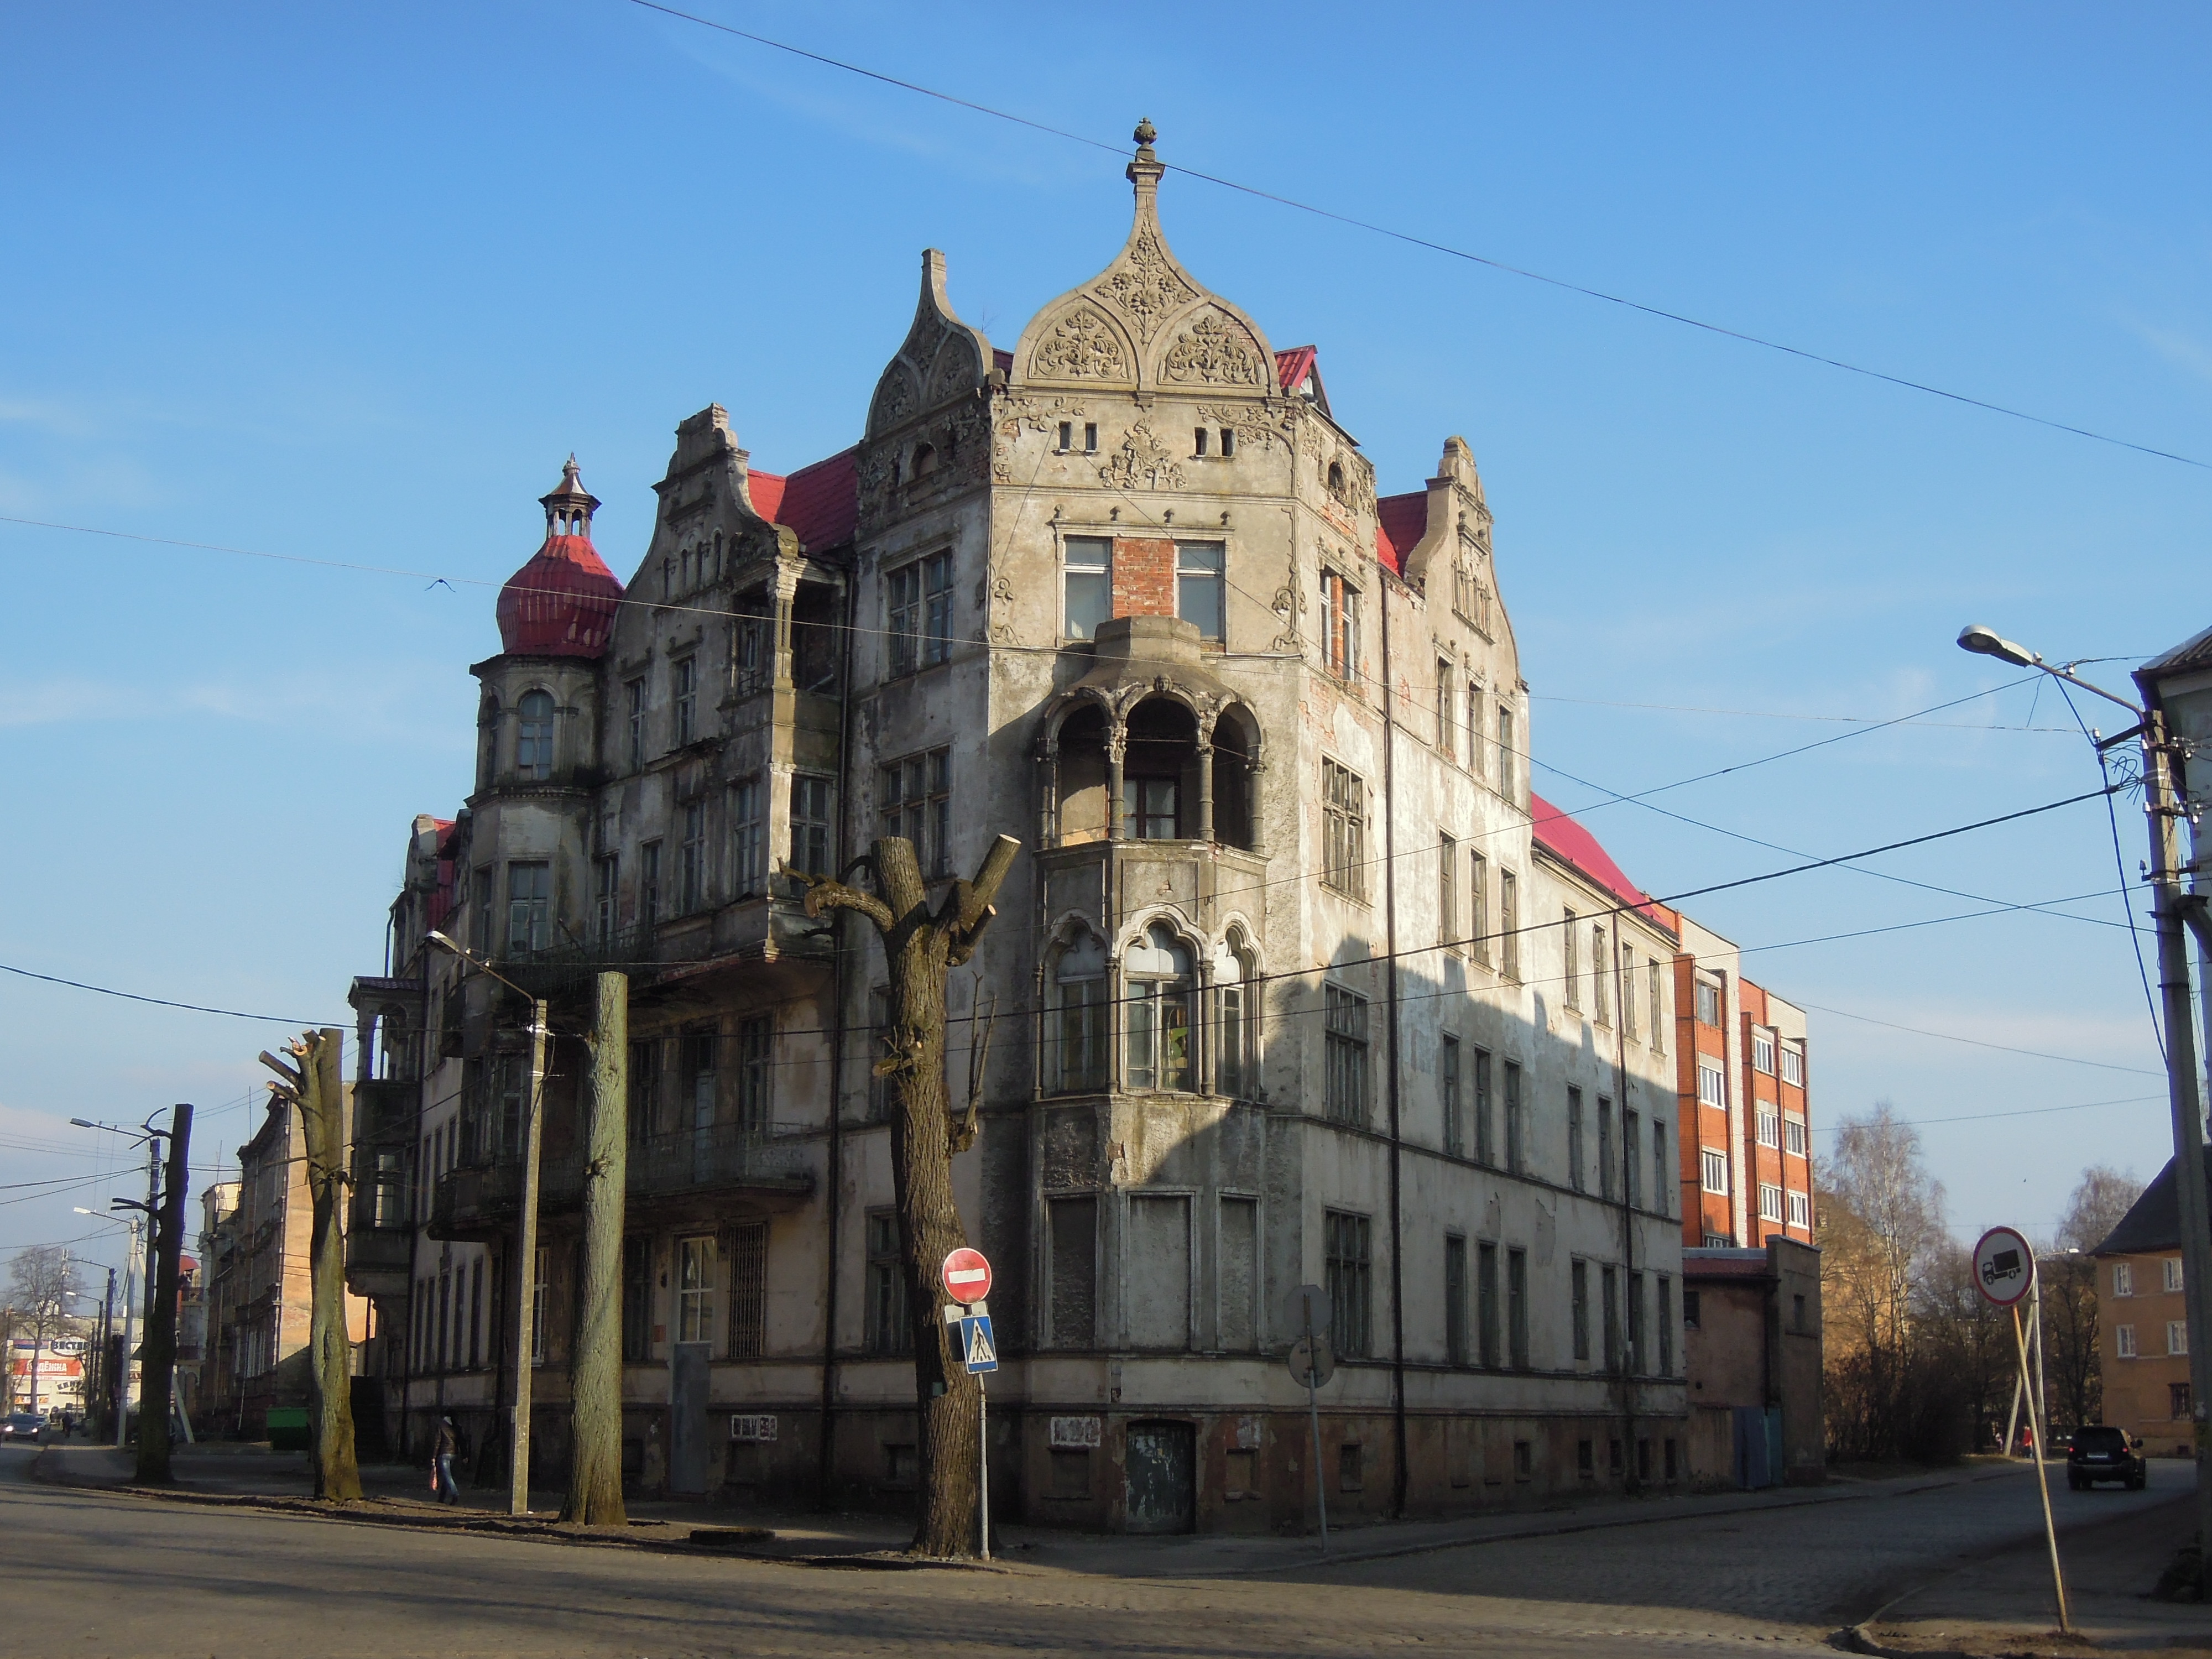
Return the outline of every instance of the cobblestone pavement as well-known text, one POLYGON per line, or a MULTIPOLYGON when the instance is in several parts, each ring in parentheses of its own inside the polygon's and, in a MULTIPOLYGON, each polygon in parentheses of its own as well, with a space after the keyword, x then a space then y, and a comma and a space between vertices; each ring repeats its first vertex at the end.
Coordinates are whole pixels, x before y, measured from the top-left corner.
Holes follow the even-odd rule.
MULTIPOLYGON (((27 1481, 27 1451, 0 1451, 0 1525, 13 1571, 0 1578, 0 1654, 116 1659, 338 1659, 469 1655, 491 1659, 781 1659, 1111 1652, 1168 1659, 1215 1656, 1337 1656, 1417 1649, 1447 1654, 1603 1656, 1680 1652, 1822 1651, 1833 1628, 1960 1555, 1997 1546, 2039 1523, 2031 1482, 2008 1477, 1899 1497, 1635 1525, 1443 1550, 1417 1557, 1233 1580, 1133 1579, 1048 1570, 856 1571, 448 1535, 43 1486, 27 1481)), ((2120 1513, 2133 1494, 2065 1494, 2075 1518, 2120 1513)), ((2150 1498, 2180 1491, 2188 1473, 2166 1469, 2150 1498)))

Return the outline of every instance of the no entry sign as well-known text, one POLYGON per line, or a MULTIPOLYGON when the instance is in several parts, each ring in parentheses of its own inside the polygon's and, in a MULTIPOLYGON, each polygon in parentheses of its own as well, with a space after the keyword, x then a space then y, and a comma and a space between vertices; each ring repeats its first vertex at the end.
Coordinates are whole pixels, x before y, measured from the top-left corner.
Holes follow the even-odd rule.
POLYGON ((1973 1264, 1977 1288, 1985 1298, 1999 1307, 2014 1307, 2027 1296, 2034 1280, 2034 1260, 2033 1250, 2023 1236, 2010 1227, 1998 1226, 1985 1232, 1974 1248, 1973 1264))
POLYGON ((962 1304, 970 1304, 987 1298, 992 1282, 991 1267, 981 1251, 963 1246, 949 1253, 942 1267, 941 1279, 947 1296, 962 1304))

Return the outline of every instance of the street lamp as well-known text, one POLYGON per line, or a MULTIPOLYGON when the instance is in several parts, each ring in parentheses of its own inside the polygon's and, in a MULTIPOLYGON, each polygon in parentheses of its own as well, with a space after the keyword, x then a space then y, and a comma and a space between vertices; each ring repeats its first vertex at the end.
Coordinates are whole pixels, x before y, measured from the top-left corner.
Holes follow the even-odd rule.
POLYGON ((2203 947, 2212 953, 2212 930, 2202 915, 2203 900, 2185 892, 2180 883, 2177 821, 2185 809, 2177 799, 2174 775, 2188 745, 2172 740, 2155 691, 2141 673, 2136 679, 2151 700, 2147 708, 2079 678, 2070 664, 2052 665, 2032 651, 1980 625, 1972 625, 1957 638, 1960 648, 2048 674, 2120 706, 2136 718, 2136 726, 2112 738, 2094 739, 2100 753, 2132 738, 2140 739, 2164 1018, 2164 1034, 2181 1242, 2198 1471, 2197 1492, 2201 1537, 2212 1540, 2212 1480, 2204 1467, 2204 1428, 2212 1382, 2212 1206, 2208 1200, 2203 1133, 2187 933, 2195 927, 2203 947))
POLYGON ((527 1516, 537 1228, 542 1133, 542 1095, 547 1036, 548 1005, 471 954, 442 932, 433 929, 426 933, 428 942, 507 987, 531 1001, 530 1076, 524 1114, 521 1187, 516 1239, 515 1291, 513 1318, 516 1359, 510 1437, 509 1514, 527 1516))
MULTIPOLYGON (((107 1360, 106 1337, 113 1322, 114 1270, 109 1269, 106 1309, 103 1319, 100 1355, 102 1394, 108 1398, 113 1412, 114 1444, 119 1450, 125 1444, 125 1428, 129 1406, 129 1383, 133 1346, 134 1280, 139 1247, 140 1224, 136 1213, 124 1219, 81 1206, 72 1206, 74 1212, 127 1230, 131 1244, 125 1259, 123 1308, 125 1317, 118 1375, 112 1378, 104 1374, 107 1360)), ((126 1206, 135 1211, 142 1206, 129 1202, 126 1206)))
MULTIPOLYGON (((111 1200, 111 1207, 140 1210, 147 1216, 143 1317, 147 1328, 151 1329, 156 1284, 156 1253, 159 1248, 159 1215, 161 1145, 171 1131, 155 1127, 152 1113, 136 1131, 118 1125, 72 1117, 71 1125, 118 1135, 148 1147, 148 1199, 143 1204, 121 1200, 111 1200)), ((129 1386, 129 1360, 133 1316, 138 1312, 126 1270, 124 1385, 118 1393, 114 1445, 119 1449, 125 1446, 129 1386)), ((132 1262, 135 1267, 138 1250, 138 1224, 135 1219, 129 1223, 132 1234, 132 1262)))

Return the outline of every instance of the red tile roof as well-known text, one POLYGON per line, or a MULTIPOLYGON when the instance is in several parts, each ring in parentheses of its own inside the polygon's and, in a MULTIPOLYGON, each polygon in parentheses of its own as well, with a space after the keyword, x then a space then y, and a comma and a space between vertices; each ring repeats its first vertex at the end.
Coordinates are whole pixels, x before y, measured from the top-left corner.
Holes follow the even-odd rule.
POLYGON ((1532 792, 1530 797, 1532 827, 1536 844, 1573 868, 1619 901, 1665 926, 1667 913, 1627 877, 1593 835, 1577 821, 1532 792))
POLYGON ((495 612, 506 653, 596 658, 606 648, 623 585, 602 561, 587 537, 550 533, 538 552, 503 586, 495 612))
POLYGON ((755 510, 770 521, 788 526, 798 534, 804 551, 821 552, 851 538, 857 521, 857 479, 855 450, 850 448, 787 475, 776 475, 755 470, 748 473, 749 491, 755 510))
POLYGON ((1317 356, 1317 346, 1307 345, 1278 351, 1274 355, 1280 388, 1285 392, 1295 391, 1314 368, 1317 356))
POLYGON ((1426 491, 1378 498, 1376 548, 1377 558, 1395 574, 1404 575, 1406 556, 1425 532, 1427 511, 1426 491))

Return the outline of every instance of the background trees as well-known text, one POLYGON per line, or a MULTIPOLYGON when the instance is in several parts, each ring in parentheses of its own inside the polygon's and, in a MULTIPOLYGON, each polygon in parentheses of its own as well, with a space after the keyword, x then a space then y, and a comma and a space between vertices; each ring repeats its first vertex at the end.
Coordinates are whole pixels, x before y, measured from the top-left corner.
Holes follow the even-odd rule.
MULTIPOLYGON (((1844 1119, 1823 1172, 1818 1241, 1822 1251, 1826 1413, 1830 1457, 1844 1461, 1946 1461, 1969 1450, 1996 1450, 2013 1398, 2018 1364, 2009 1316, 1983 1300, 1973 1282, 1970 1248, 1947 1228, 1944 1188, 1927 1173, 1917 1134, 1883 1101, 1867 1116, 1844 1119)), ((2057 1426, 2098 1420, 2101 1408, 2094 1263, 2087 1255, 2140 1194, 2140 1182, 2100 1165, 2085 1170, 2054 1238, 2039 1246, 2049 1413, 2057 1426)))

